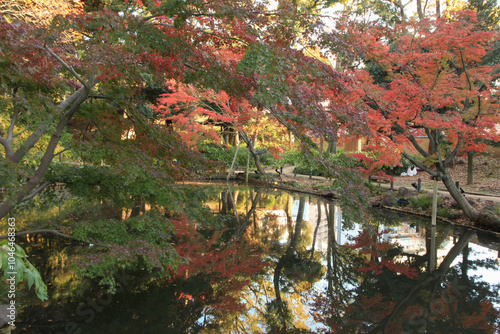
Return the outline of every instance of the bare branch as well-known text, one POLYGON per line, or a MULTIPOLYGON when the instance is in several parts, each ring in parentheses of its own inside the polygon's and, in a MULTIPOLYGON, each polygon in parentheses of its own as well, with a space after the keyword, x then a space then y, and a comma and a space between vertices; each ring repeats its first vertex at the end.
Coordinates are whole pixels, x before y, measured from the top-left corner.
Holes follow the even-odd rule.
POLYGON ((79 76, 71 66, 70 66, 49 48, 45 46, 44 45, 44 49, 64 67, 84 86, 89 90, 90 90, 89 84, 79 76))
POLYGON ((58 155, 63 153, 64 152, 69 150, 70 149, 66 148, 62 150, 56 153, 55 153, 53 157, 59 156, 58 155))
POLYGON ((17 134, 13 134, 12 138, 13 137, 14 138, 21 135, 22 134, 28 130, 30 128, 27 128, 18 133, 17 134))

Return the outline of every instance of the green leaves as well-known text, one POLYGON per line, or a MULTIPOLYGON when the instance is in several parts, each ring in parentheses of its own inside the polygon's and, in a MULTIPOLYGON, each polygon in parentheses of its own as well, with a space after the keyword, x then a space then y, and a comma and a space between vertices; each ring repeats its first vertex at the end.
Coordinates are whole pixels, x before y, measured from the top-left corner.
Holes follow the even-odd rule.
POLYGON ((47 287, 37 269, 27 260, 27 256, 24 250, 18 245, 8 240, 2 240, 0 243, 0 257, 1 269, 4 273, 4 277, 6 280, 14 278, 14 284, 16 285, 21 281, 26 281, 30 290, 33 285, 35 285, 35 292, 39 299, 43 301, 48 299, 47 287))

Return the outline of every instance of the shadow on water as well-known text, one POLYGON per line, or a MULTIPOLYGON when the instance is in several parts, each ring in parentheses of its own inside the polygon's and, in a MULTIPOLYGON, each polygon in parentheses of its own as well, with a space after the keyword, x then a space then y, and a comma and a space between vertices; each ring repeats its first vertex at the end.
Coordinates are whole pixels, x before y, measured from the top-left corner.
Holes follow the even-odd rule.
MULTIPOLYGON (((442 224, 433 229, 428 222, 378 211, 370 222, 353 222, 346 218, 338 205, 305 195, 235 186, 207 186, 198 188, 205 192, 205 203, 213 215, 209 222, 190 222, 176 218, 170 211, 164 214, 172 219, 175 231, 172 243, 183 260, 170 274, 159 277, 146 270, 118 270, 116 275, 116 291, 110 292, 94 280, 83 277, 78 269, 91 253, 99 251, 99 247, 47 236, 31 235, 22 238, 22 243, 49 286, 49 300, 43 304, 30 293, 22 290, 16 333, 333 333, 495 333, 498 329, 499 295, 499 240, 467 230, 457 230, 442 224)), ((119 220, 148 211, 146 204, 132 210, 113 209, 109 214, 119 220)))

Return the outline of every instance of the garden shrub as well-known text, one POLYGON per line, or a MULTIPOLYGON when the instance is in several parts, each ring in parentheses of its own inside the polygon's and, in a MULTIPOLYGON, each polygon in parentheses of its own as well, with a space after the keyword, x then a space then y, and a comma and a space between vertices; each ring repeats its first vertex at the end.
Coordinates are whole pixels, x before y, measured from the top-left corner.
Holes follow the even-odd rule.
MULTIPOLYGON (((218 161, 224 162, 228 168, 230 167, 234 157, 237 147, 238 146, 232 146, 228 148, 225 148, 215 143, 211 142, 202 142, 204 143, 198 144, 198 148, 203 155, 209 160, 218 161)), ((241 168, 246 167, 247 161, 248 148, 241 144, 234 164, 241 168)), ((259 156, 260 161, 263 166, 273 166, 276 162, 274 158, 270 153, 267 152, 259 156)), ((249 167, 253 169, 256 168, 255 162, 252 156, 250 156, 249 167)))

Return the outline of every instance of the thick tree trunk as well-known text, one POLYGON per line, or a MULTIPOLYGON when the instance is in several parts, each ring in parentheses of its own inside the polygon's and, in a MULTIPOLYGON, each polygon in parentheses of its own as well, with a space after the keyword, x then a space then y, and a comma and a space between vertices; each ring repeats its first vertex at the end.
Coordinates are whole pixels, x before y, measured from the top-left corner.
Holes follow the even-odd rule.
POLYGON ((480 213, 475 209, 472 206, 465 197, 456 186, 454 181, 451 177, 447 175, 442 175, 442 181, 452 197, 457 203, 467 217, 473 221, 476 221, 480 213))
POLYGON ((42 180, 54 157, 54 153, 65 129, 68 123, 77 111, 82 103, 85 101, 91 90, 83 86, 78 92, 79 92, 78 96, 72 105, 59 122, 46 148, 43 156, 36 172, 20 190, 12 197, 5 200, 0 206, 0 219, 6 216, 15 206, 23 201, 23 199, 33 193, 42 180))
POLYGON ((337 152, 337 138, 335 137, 333 138, 331 138, 328 142, 328 155, 332 154, 336 154, 337 152))
POLYGON ((460 190, 456 187, 455 183, 451 177, 446 175, 442 179, 444 184, 463 212, 468 218, 481 226, 498 231, 500 231, 500 218, 497 214, 487 211, 482 211, 480 212, 473 208, 466 198, 461 194, 460 190))
POLYGON ((421 0, 417 0, 417 10, 418 16, 420 21, 423 21, 424 19, 424 14, 422 8, 422 2, 421 0))

